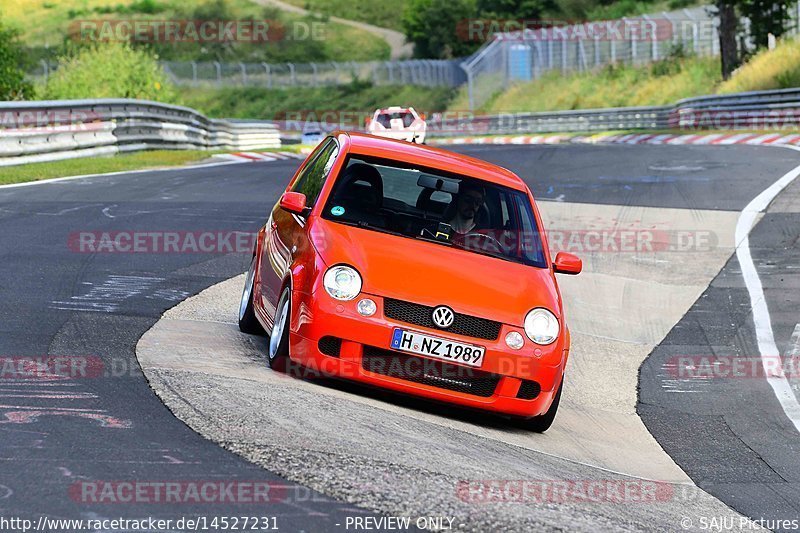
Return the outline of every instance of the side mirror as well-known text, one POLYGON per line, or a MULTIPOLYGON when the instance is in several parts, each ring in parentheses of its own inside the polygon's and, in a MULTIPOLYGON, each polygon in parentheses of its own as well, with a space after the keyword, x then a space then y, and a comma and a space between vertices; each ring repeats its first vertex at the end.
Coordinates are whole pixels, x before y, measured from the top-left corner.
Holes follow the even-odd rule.
POLYGON ((306 198, 305 194, 297 192, 285 192, 281 197, 279 206, 283 209, 289 212, 301 215, 305 215, 306 207, 306 198))
POLYGON ((563 252, 559 252, 556 256, 554 263, 554 271, 557 273, 573 275, 579 274, 582 270, 582 263, 581 259, 571 253, 563 252))

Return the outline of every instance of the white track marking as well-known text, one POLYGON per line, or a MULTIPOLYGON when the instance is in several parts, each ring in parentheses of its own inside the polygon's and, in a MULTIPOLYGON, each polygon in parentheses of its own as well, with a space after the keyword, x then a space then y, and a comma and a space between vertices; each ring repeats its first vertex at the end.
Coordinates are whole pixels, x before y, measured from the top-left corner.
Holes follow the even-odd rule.
POLYGON ((287 159, 278 155, 271 155, 267 153, 247 152, 241 152, 248 156, 254 157, 256 159, 264 161, 273 161, 281 159, 287 159))
POLYGON ((790 345, 784 358, 784 359, 788 364, 788 368, 784 367, 791 377, 795 379, 798 377, 798 359, 800 359, 800 322, 795 327, 790 341, 790 345))
POLYGON ((760 145, 768 141, 774 141, 780 138, 782 136, 779 134, 766 134, 754 138, 747 141, 745 144, 756 145, 760 145))
POLYGON ((800 357, 800 323, 797 323, 792 335, 790 343, 790 347, 788 351, 786 356, 787 358, 800 357))
POLYGON ((737 144, 741 142, 746 139, 748 139, 754 135, 746 133, 744 134, 739 134, 728 137, 719 142, 714 144, 724 145, 737 144))
POLYGON ((697 140, 695 144, 703 145, 712 143, 712 142, 722 138, 725 135, 721 134, 712 134, 710 135, 706 135, 701 138, 697 140))
MULTIPOLYGON (((752 259, 749 244, 749 234, 753 227, 759 214, 766 209, 774 198, 800 175, 800 165, 786 174, 751 201, 742 212, 737 222, 735 233, 736 254, 749 295, 758 346, 767 381, 772 388, 785 413, 800 433, 800 405, 784 373, 773 331, 769 312, 762 284, 752 259), (776 357, 779 363, 774 364, 776 357)), ((787 148, 800 151, 800 147, 784 146, 787 148)))
POLYGON ((666 141, 670 139, 674 138, 674 135, 668 134, 664 134, 656 136, 649 141, 650 144, 662 144, 666 141))
POLYGON ((169 171, 189 170, 244 163, 242 161, 225 161, 225 162, 202 164, 204 165, 191 165, 162 168, 148 169, 130 170, 106 173, 80 175, 40 180, 13 184, 0 185, 0 189, 25 187, 30 186, 43 185, 68 181, 97 177, 103 177, 127 174, 144 173, 151 173, 169 171))

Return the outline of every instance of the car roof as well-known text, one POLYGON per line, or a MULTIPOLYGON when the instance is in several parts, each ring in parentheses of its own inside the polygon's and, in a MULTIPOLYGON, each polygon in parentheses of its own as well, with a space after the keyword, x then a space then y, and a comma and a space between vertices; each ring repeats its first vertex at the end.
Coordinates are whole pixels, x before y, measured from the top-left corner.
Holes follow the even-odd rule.
POLYGON ((375 111, 379 113, 404 112, 410 112, 413 108, 409 107, 391 106, 392 107, 382 108, 375 111))
POLYGON ((527 191, 527 186, 516 174, 502 167, 468 156, 428 146, 380 137, 364 133, 352 132, 337 132, 333 135, 348 137, 348 153, 415 164, 426 167, 480 179, 522 191, 527 191))

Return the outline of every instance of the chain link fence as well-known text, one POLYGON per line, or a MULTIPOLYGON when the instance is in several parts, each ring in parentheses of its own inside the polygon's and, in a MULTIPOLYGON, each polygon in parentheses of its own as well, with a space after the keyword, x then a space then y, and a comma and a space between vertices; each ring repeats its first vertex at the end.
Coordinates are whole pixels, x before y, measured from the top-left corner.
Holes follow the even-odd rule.
MULTIPOLYGON (((641 65, 662 59, 677 49, 699 56, 719 55, 718 18, 712 5, 613 21, 560 26, 555 28, 534 28, 498 35, 461 64, 466 74, 470 111, 478 108, 496 94, 514 83, 535 80, 549 72, 558 71, 565 73, 589 71, 605 65, 616 63, 641 65)), ((793 12, 792 32, 796 33, 800 16, 800 3, 793 12)), ((742 19, 743 35, 749 35, 749 21, 742 19)), ((746 36, 742 43, 745 48, 752 49, 754 44, 746 36)))
POLYGON ((530 81, 554 71, 565 73, 588 71, 611 63, 644 64, 663 58, 677 47, 700 56, 718 54, 717 20, 704 7, 695 9, 592 24, 568 25, 551 28, 526 28, 516 32, 502 34, 486 44, 475 54, 462 63, 467 76, 470 111, 480 106, 512 83, 530 81))
MULTIPOLYGON (((279 64, 261 63, 191 62, 163 61, 162 66, 172 82, 179 86, 246 86, 271 88, 332 86, 349 84, 357 79, 371 82, 376 85, 415 85, 431 87, 438 86, 457 87, 466 82, 466 76, 458 60, 406 60, 398 61, 299 63, 283 63, 279 64)), ((46 81, 56 68, 57 64, 41 61, 29 75, 46 81)))

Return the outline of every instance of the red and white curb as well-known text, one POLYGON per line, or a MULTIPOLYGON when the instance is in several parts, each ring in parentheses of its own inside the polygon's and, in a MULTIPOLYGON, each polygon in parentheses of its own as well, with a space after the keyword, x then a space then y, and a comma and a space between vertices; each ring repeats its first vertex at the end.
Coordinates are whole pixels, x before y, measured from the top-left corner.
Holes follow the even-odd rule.
POLYGON ((221 154, 215 154, 211 157, 228 161, 251 162, 260 162, 281 160, 294 159, 305 159, 305 155, 296 153, 284 151, 278 152, 240 152, 221 154))
POLYGON ((800 146, 800 134, 766 134, 732 133, 730 134, 625 134, 621 135, 603 134, 588 136, 555 135, 482 137, 466 137, 442 139, 431 139, 431 144, 446 145, 477 144, 512 144, 521 145, 566 144, 570 143, 581 144, 618 144, 639 145, 643 144, 664 145, 732 145, 736 144, 759 145, 791 145, 800 146))

